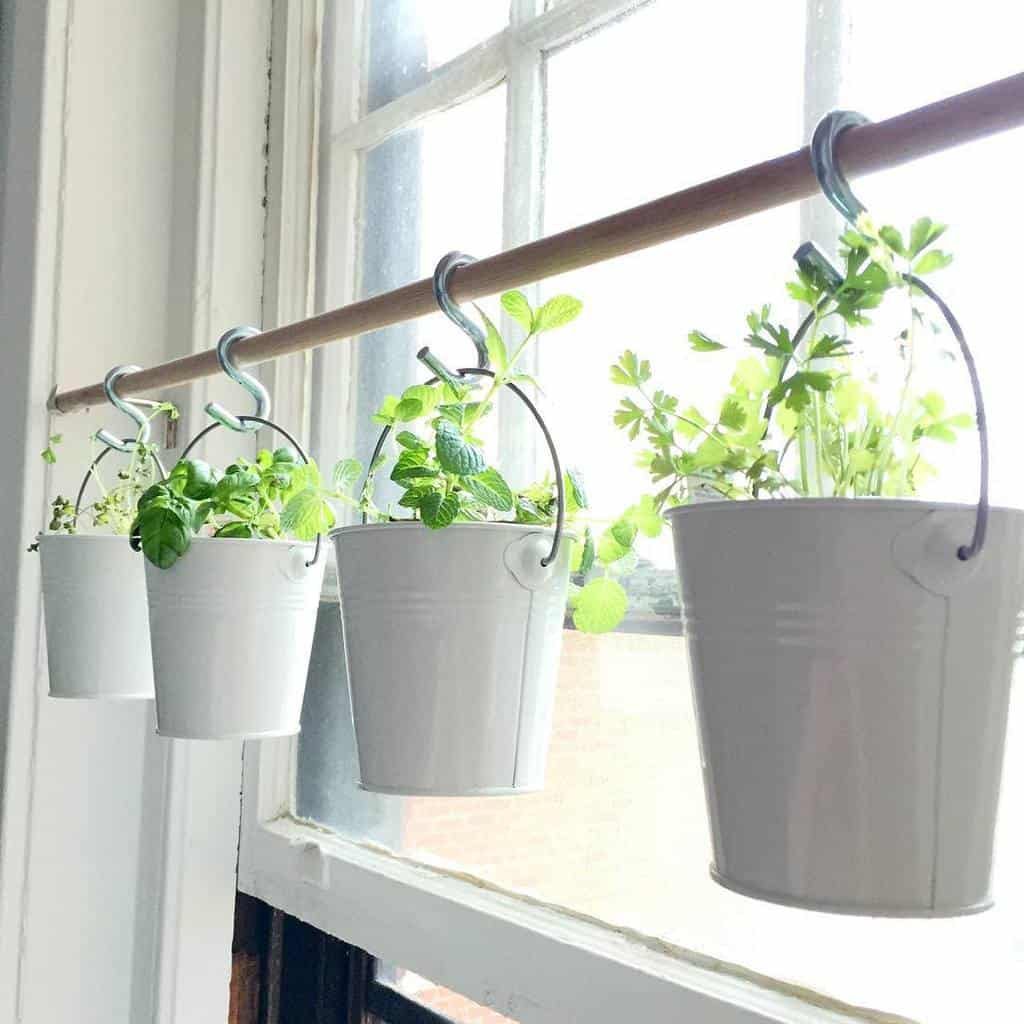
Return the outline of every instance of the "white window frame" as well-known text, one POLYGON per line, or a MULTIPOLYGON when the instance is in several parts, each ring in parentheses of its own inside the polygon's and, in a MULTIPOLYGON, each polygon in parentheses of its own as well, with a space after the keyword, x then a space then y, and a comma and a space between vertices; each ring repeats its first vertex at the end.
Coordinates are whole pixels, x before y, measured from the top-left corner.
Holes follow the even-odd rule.
MULTIPOLYGON (((562 1024, 573 1019, 602 1024, 641 1020, 646 1024, 790 1022, 796 1024, 852 1024, 879 1019, 875 1015, 738 967, 453 874, 341 837, 295 815, 297 739, 288 738, 245 745, 238 888, 382 959, 404 967, 526 1024, 562 1024)), ((334 77, 325 117, 320 110, 322 0, 292 0, 275 6, 271 112, 270 197, 264 319, 268 327, 354 300, 356 272, 355 224, 359 154, 411 123, 507 81, 507 180, 524 182, 526 188, 505 190, 503 245, 512 247, 539 236, 544 54, 627 12, 638 0, 561 0, 541 15, 543 0, 511 0, 510 26, 438 70, 425 85, 359 118, 363 0, 337 0, 325 74, 334 77), (331 153, 325 159, 317 137, 321 120, 329 124, 331 153), (314 271, 329 265, 331 277, 314 271)), ((355 346, 340 344, 275 364, 269 372, 281 416, 309 428, 317 451, 328 437, 338 451, 346 448, 338 432, 356 398, 323 400, 311 380, 356 380, 355 346)))

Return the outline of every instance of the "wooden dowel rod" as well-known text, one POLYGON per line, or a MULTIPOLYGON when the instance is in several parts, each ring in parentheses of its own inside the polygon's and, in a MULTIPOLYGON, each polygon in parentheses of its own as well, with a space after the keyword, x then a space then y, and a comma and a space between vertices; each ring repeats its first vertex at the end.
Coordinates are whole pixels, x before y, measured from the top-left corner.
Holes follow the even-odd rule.
MULTIPOLYGON (((817 190, 807 147, 496 255, 455 271, 450 286, 453 297, 461 301, 488 295, 646 248, 813 195, 817 190)), ((1018 74, 879 122, 850 129, 841 136, 837 154, 848 177, 889 168, 1024 124, 1024 74, 1018 74)), ((425 280, 239 341, 232 352, 240 364, 251 365, 402 322, 436 311, 430 279, 425 280)), ((125 376, 119 383, 120 394, 138 396, 220 373, 213 348, 125 376)), ((55 394, 51 404, 58 412, 70 412, 105 401, 101 382, 55 394)))

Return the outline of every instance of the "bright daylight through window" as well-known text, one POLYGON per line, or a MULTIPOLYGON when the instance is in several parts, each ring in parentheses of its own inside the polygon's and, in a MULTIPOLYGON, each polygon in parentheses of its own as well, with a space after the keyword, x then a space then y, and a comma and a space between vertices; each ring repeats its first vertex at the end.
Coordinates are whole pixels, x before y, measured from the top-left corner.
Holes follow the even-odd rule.
MULTIPOLYGON (((441 254, 456 249, 482 257, 802 146, 826 110, 851 106, 876 120, 1018 71, 1024 15, 1017 5, 987 0, 967 6, 878 0, 694 5, 665 0, 631 4, 511 1, 516 27, 578 9, 579 32, 568 15, 533 60, 527 47, 500 59, 488 40, 508 26, 509 0, 393 0, 364 4, 363 42, 332 56, 328 103, 358 102, 358 116, 322 138, 324 209, 346 209, 337 196, 353 196, 347 221, 321 225, 320 293, 327 307, 429 276, 441 254), (585 22, 597 7, 610 16, 585 22)), ((839 916, 782 907, 738 895, 714 884, 701 767, 668 531, 655 541, 641 540, 622 577, 632 611, 617 632, 596 636, 566 629, 544 790, 514 797, 417 799, 359 790, 337 605, 328 595, 321 604, 297 756, 296 815, 338 833, 852 1004, 935 1024, 1008 1018, 1024 965, 1024 884, 1011 866, 1024 860, 1024 712, 1013 692, 995 870, 995 907, 981 915, 931 921, 839 916)), ((702 407, 724 394, 735 365, 686 343, 693 329, 734 347, 748 332, 746 314, 768 302, 779 321, 799 323, 800 307, 784 288, 793 275, 792 252, 809 236, 834 257, 839 218, 819 199, 791 205, 524 289, 534 304, 564 292, 583 300, 582 316, 536 344, 528 369, 542 380, 541 407, 567 463, 582 468, 594 515, 610 522, 623 511, 623 496, 647 493, 650 480, 612 414, 624 394, 608 370, 626 348, 651 361, 655 385, 702 407)), ((923 215, 951 225, 942 245, 956 256, 938 285, 967 329, 988 392, 995 503, 1024 502, 1016 438, 1023 359, 1005 303, 1017 291, 1014 239, 1024 229, 1018 195, 1024 140, 1019 130, 855 183, 879 224, 909 225, 923 215)), ((426 343, 451 366, 466 365, 468 342, 437 314, 357 340, 341 369, 334 354, 317 353, 312 391, 313 446, 325 466, 352 455, 366 462, 380 427, 369 418, 387 396, 426 376, 414 355, 426 343)), ((545 453, 527 418, 503 398, 491 433, 513 487, 544 475, 545 453)), ((939 472, 922 489, 924 496, 971 502, 977 478, 977 442, 967 435, 955 445, 926 447, 939 472)), ((394 965, 383 981, 465 1022, 500 1020, 394 965)), ((956 413, 972 410, 966 377, 936 346, 921 362, 956 413)), ((511 338, 518 326, 492 298, 480 305, 511 338)), ((890 388, 894 366, 877 356, 881 389, 890 388)), ((402 493, 380 484, 379 505, 402 493)))

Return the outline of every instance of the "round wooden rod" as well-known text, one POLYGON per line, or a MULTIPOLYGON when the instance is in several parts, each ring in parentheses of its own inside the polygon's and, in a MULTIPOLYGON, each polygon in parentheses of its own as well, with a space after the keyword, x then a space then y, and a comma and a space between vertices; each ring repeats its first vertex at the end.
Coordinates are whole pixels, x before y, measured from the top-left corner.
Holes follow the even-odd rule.
MULTIPOLYGON (((449 291, 459 301, 477 298, 620 256, 813 195, 817 190, 807 147, 481 260, 454 272, 449 291)), ((878 171, 1024 124, 1024 74, 1018 74, 876 123, 850 129, 841 136, 837 154, 848 177, 878 171)), ((436 310, 430 278, 239 341, 232 351, 239 364, 251 365, 416 318, 436 310)), ((138 396, 220 373, 214 348, 124 376, 118 386, 122 396, 138 396)), ((105 401, 102 382, 55 393, 50 404, 57 412, 70 412, 105 401)))

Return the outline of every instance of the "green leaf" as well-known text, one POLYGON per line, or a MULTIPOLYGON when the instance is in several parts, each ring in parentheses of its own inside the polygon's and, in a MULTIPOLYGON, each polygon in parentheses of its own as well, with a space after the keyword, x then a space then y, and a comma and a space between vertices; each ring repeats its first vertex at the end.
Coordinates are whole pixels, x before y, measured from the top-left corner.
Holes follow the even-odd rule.
MULTIPOLYGON (((217 477, 211 466, 203 460, 182 460, 177 463, 172 470, 168 480, 169 486, 178 493, 190 499, 203 500, 210 498, 214 493, 217 483, 217 477)), ((255 486, 259 481, 258 474, 251 473, 252 482, 247 486, 255 486)))
POLYGON ((565 488, 568 507, 571 513, 588 508, 589 503, 582 475, 576 468, 570 467, 565 471, 565 488))
POLYGON ((833 377, 828 373, 816 371, 802 371, 802 377, 805 383, 810 387, 821 392, 827 392, 832 388, 834 381, 833 377))
POLYGON ((623 516, 636 525, 639 531, 649 538, 655 538, 659 536, 664 525, 662 517, 658 511, 653 497, 649 495, 644 495, 639 502, 626 510, 623 516))
POLYGON ((522 292, 516 290, 503 293, 500 299, 503 309, 529 333, 533 330, 534 317, 530 304, 522 292))
POLYGON ((773 373, 762 358, 755 356, 749 356, 738 361, 735 368, 731 382, 734 388, 741 389, 750 394, 761 396, 774 385, 777 379, 777 373, 773 373))
POLYGON ((599 577, 586 584, 576 596, 573 617, 574 624, 581 631, 594 634, 607 632, 613 629, 622 621, 628 607, 628 599, 625 591, 619 583, 606 577, 599 577))
POLYGON ((945 268, 953 261, 953 256, 941 250, 931 250, 920 257, 913 265, 913 274, 924 275, 945 268))
POLYGON ((489 359, 496 371, 503 374, 508 368, 508 354, 506 346, 497 328, 478 304, 473 304, 485 327, 485 344, 489 359))
POLYGON ((437 406, 441 398, 441 389, 429 385, 417 384, 406 389, 394 409, 394 419, 400 422, 408 422, 431 414, 437 406))
POLYGON ((465 439, 457 426, 446 419, 439 419, 436 423, 436 447, 438 462, 445 471, 462 477, 475 475, 481 473, 487 464, 480 449, 465 439))
POLYGON ((651 378, 651 366, 648 360, 640 360, 632 350, 626 350, 620 357, 619 363, 611 366, 611 378, 612 382, 622 386, 638 386, 651 378))
POLYGON ((395 421, 395 412, 399 403, 399 399, 395 396, 388 396, 385 397, 377 411, 374 414, 372 418, 374 422, 384 425, 392 425, 395 421))
POLYGON ((57 461, 55 453, 52 446, 48 446, 39 454, 45 463, 49 464, 53 464, 57 461))
POLYGON ((638 531, 637 524, 626 518, 621 518, 610 527, 610 532, 612 536, 618 544, 625 548, 631 548, 638 531))
POLYGON ((336 491, 344 492, 351 488, 361 475, 363 470, 362 464, 359 460, 352 458, 347 458, 336 463, 332 472, 332 482, 336 491))
POLYGON ((555 296, 543 304, 537 311, 533 319, 533 333, 539 333, 564 326, 576 319, 582 311, 583 305, 579 299, 565 294, 555 296))
POLYGON ((397 434, 395 440, 401 446, 409 450, 429 451, 429 445, 414 433, 407 430, 403 430, 397 434))
POLYGON ((849 355, 849 341, 832 335, 825 335, 816 342, 809 353, 808 358, 812 360, 822 358, 845 356, 849 355))
POLYGON ((213 536, 219 538, 244 539, 251 539, 257 536, 255 528, 249 523, 236 520, 227 523, 217 528, 214 532, 213 536))
POLYGON ((300 540, 313 540, 318 534, 325 533, 335 525, 335 517, 332 508, 317 488, 309 487, 293 495, 282 510, 280 519, 282 530, 300 540))
POLYGON ((713 340, 701 331, 697 330, 692 330, 688 336, 688 340, 692 349, 697 352, 708 352, 722 350, 727 346, 713 340))
POLYGON ((507 377, 506 380, 515 383, 522 384, 526 384, 536 389, 539 393, 544 393, 538 381, 534 377, 527 373, 519 372, 507 377))
POLYGON ((732 397, 727 397, 723 404, 719 416, 719 424, 729 430, 739 431, 743 429, 747 420, 746 410, 738 400, 732 397))
POLYGON ((632 546, 622 544, 615 537, 610 529, 603 532, 597 544, 597 559, 604 565, 610 565, 620 560, 630 553, 632 546))
POLYGON ((478 475, 463 477, 461 483, 472 495, 485 505, 499 511, 511 511, 514 507, 514 500, 512 492, 507 483, 498 471, 493 468, 488 468, 478 475))
POLYGON ((935 241, 947 230, 947 226, 933 221, 926 216, 915 221, 911 229, 908 257, 915 258, 921 252, 935 241))
POLYGON ((892 251, 898 255, 902 256, 907 254, 904 245, 902 237, 900 233, 895 227, 887 225, 882 227, 879 232, 879 236, 892 251))
POLYGON ((438 491, 432 491, 424 497, 420 505, 420 512, 422 520, 429 529, 442 529, 450 525, 455 519, 459 511, 459 502, 457 496, 453 494, 445 495, 438 491))
POLYGON ((585 528, 583 541, 574 540, 570 560, 570 573, 585 575, 592 569, 595 559, 595 546, 592 532, 589 526, 585 528))
POLYGON ((428 461, 428 452, 421 449, 403 451, 397 459, 390 475, 391 480, 400 484, 406 484, 411 480, 437 477, 440 471, 435 467, 427 465, 428 461))
POLYGON ((429 494, 434 493, 432 490, 425 488, 410 488, 401 497, 398 502, 400 506, 413 509, 419 509, 423 501, 429 494))
POLYGON ((283 446, 274 450, 272 454, 271 459, 274 464, 298 464, 300 460, 295 450, 288 446, 283 446))
POLYGON ((178 508, 172 506, 163 502, 154 502, 140 512, 131 532, 140 538, 142 550, 146 558, 160 569, 168 569, 188 550, 191 540, 190 525, 178 508))
POLYGON ((252 470, 230 467, 235 471, 228 472, 218 481, 213 489, 212 497, 226 512, 243 517, 251 515, 258 506, 259 500, 258 488, 260 483, 260 476, 252 470))

